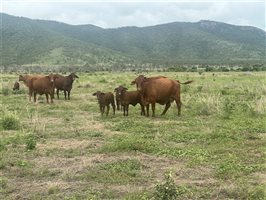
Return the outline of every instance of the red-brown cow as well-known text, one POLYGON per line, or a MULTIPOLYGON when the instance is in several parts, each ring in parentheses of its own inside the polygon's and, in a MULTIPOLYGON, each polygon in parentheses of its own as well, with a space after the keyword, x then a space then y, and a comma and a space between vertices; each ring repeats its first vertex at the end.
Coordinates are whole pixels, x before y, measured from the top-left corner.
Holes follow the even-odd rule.
POLYGON ((146 106, 147 112, 147 116, 149 116, 149 104, 153 105, 152 106, 152 115, 154 118, 155 114, 155 103, 158 103, 162 105, 166 105, 164 110, 162 114, 163 115, 166 113, 169 108, 171 104, 171 102, 175 100, 177 107, 179 116, 181 113, 181 109, 180 88, 180 84, 188 84, 192 82, 193 81, 188 81, 184 83, 182 83, 178 81, 169 79, 164 77, 160 77, 146 78, 145 76, 141 75, 135 79, 132 83, 132 84, 136 84, 137 88, 137 90, 141 92, 141 97, 143 105, 146 106))
POLYGON ((31 101, 32 94, 33 92, 30 88, 31 81, 34 77, 36 79, 39 78, 43 77, 40 75, 26 75, 22 76, 24 75, 19 75, 19 81, 23 81, 23 82, 29 89, 29 101, 31 101))
POLYGON ((53 103, 54 95, 55 84, 54 83, 56 78, 59 78, 55 75, 51 74, 43 77, 35 77, 31 79, 29 87, 30 89, 30 91, 32 91, 34 95, 34 102, 36 102, 36 96, 37 94, 41 95, 45 94, 46 96, 46 100, 48 104, 49 102, 49 97, 50 95, 51 103, 53 103))

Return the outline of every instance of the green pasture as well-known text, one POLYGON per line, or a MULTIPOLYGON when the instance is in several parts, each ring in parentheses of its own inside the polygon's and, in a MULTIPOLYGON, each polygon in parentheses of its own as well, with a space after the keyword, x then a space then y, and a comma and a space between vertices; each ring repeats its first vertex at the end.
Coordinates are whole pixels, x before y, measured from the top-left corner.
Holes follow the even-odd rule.
POLYGON ((61 91, 59 101, 55 97, 54 104, 46 104, 45 96, 39 97, 37 105, 28 101, 27 88, 21 83, 21 90, 17 92, 12 91, 13 84, 20 74, 1 74, 1 80, 0 97, 1 101, 0 134, 0 199, 183 199, 265 199, 265 191, 266 175, 265 171, 266 129, 266 72, 252 73, 233 72, 221 73, 190 73, 156 72, 144 74, 148 76, 163 75, 182 82, 193 80, 192 84, 181 86, 181 95, 182 105, 181 116, 177 117, 177 109, 174 102, 166 114, 161 116, 164 106, 156 104, 156 118, 140 116, 140 106, 129 106, 129 116, 125 117, 121 111, 101 117, 96 98, 91 94, 99 90, 105 92, 113 91, 118 85, 124 85, 130 90, 136 90, 130 83, 138 74, 127 72, 116 73, 103 72, 78 74, 79 80, 74 82, 70 101, 65 101, 61 91))

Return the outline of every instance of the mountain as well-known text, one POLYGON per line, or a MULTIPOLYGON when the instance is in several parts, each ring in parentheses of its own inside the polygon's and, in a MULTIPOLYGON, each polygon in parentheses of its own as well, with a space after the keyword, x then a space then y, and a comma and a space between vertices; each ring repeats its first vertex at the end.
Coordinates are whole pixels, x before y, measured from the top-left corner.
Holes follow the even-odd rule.
POLYGON ((146 27, 123 27, 119 28, 105 29, 92 25, 71 25, 54 21, 38 20, 34 20, 22 17, 16 17, 1 13, 2 20, 1 29, 3 40, 1 58, 2 63, 6 65, 11 64, 28 64, 32 63, 47 64, 56 64, 60 65, 69 64, 76 64, 80 65, 93 64, 128 63, 137 62, 161 64, 182 63, 206 64, 210 63, 239 63, 248 62, 265 63, 265 42, 266 35, 265 31, 254 27, 246 26, 237 26, 219 22, 204 20, 195 23, 183 22, 176 22, 146 27))
MULTIPOLYGON (((41 23, 37 20, 33 20, 22 17, 16 17, 4 14, 1 14, 1 22, 0 26, 1 34, 1 57, 0 57, 2 65, 9 65, 16 64, 23 65, 30 64, 37 65, 35 64, 44 65, 63 65, 67 64, 78 65, 83 65, 108 64, 118 62, 130 62, 130 59, 115 51, 94 45, 94 44, 73 38, 55 31, 42 25, 48 22, 44 21, 41 23)), ((64 24, 56 22, 60 27, 64 24)))

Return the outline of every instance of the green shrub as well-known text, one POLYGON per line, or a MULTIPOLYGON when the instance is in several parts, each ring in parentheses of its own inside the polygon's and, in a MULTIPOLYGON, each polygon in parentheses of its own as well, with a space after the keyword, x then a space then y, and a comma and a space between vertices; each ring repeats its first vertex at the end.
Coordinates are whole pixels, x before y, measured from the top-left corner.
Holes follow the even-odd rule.
POLYGON ((235 104, 232 102, 227 98, 226 98, 223 105, 223 111, 224 115, 223 115, 225 119, 229 119, 232 114, 233 113, 235 108, 235 104))
POLYGON ((8 96, 9 94, 9 89, 4 87, 2 89, 2 93, 4 96, 8 96))
POLYGON ((4 116, 2 118, 1 123, 4 130, 18 130, 20 125, 20 121, 17 116, 16 116, 12 114, 8 113, 9 114, 4 114, 4 116))
POLYGON ((177 187, 172 177, 171 173, 165 173, 165 182, 161 184, 156 185, 156 190, 154 195, 155 197, 155 199, 162 200, 173 200, 177 199, 178 193, 177 187))
POLYGON ((28 150, 32 150, 36 148, 36 143, 37 145, 36 138, 33 134, 29 134, 26 138, 26 149, 28 150))

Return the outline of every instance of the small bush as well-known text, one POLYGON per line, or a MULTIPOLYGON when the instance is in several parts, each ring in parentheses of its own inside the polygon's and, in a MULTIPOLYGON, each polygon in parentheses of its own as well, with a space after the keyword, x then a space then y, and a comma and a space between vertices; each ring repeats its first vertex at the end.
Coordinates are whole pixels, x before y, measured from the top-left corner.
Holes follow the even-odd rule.
POLYGON ((32 150, 36 148, 36 143, 37 145, 36 138, 33 134, 29 134, 26 138, 26 149, 28 150, 32 150))
POLYGON ((20 121, 19 121, 18 117, 12 114, 4 114, 4 116, 2 118, 1 123, 4 130, 18 130, 20 125, 20 121))
POLYGON ((165 182, 161 184, 156 185, 156 188, 155 195, 154 195, 156 200, 173 200, 177 199, 178 193, 177 187, 172 177, 171 173, 165 173, 165 182))
POLYGON ((233 113, 235 108, 235 104, 232 102, 227 98, 226 98, 224 102, 223 108, 224 114, 225 115, 223 115, 225 119, 229 119, 232 114, 233 113))
POLYGON ((2 89, 2 93, 4 96, 8 96, 9 94, 9 89, 4 87, 2 89))

